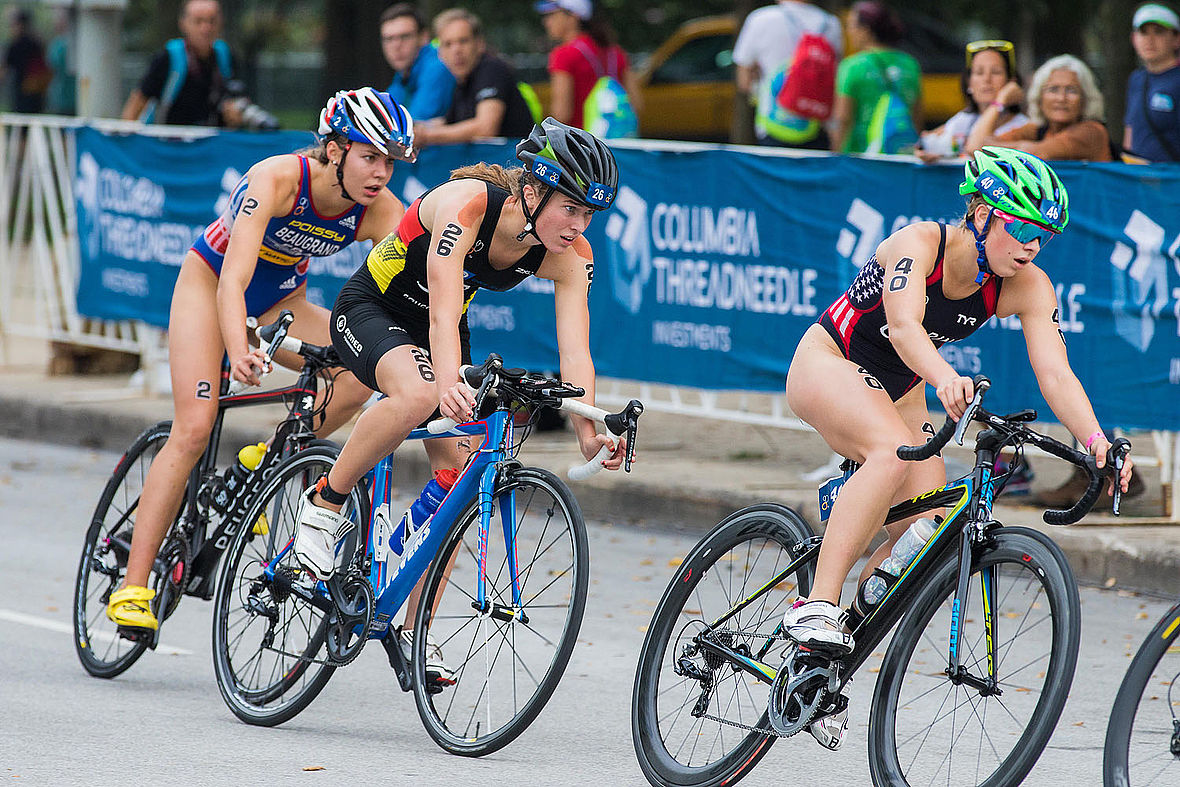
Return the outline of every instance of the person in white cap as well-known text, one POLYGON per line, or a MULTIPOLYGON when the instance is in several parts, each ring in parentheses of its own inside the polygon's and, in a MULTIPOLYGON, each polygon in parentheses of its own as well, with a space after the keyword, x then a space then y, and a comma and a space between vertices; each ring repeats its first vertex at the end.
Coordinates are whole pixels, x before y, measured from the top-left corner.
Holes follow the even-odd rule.
POLYGON ((550 77, 550 115, 559 122, 584 129, 583 107, 596 82, 603 75, 611 76, 624 86, 631 105, 636 112, 640 110, 638 89, 625 52, 615 41, 614 33, 604 21, 594 16, 592 0, 542 0, 533 6, 540 13, 547 36, 558 44, 549 55, 548 70, 550 77))
POLYGON ((1180 66, 1177 55, 1180 45, 1180 18, 1174 10, 1157 3, 1148 3, 1139 7, 1133 15, 1131 41, 1142 65, 1128 77, 1123 147, 1134 156, 1150 162, 1167 161, 1180 161, 1180 66))

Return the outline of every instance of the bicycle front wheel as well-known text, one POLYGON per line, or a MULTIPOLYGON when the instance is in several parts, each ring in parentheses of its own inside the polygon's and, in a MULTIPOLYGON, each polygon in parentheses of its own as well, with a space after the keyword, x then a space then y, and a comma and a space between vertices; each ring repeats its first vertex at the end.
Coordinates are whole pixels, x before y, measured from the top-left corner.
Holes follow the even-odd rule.
MULTIPOLYGON (((146 640, 132 641, 119 637, 115 623, 105 616, 109 597, 123 582, 139 501, 150 465, 168 439, 171 422, 165 421, 148 428, 133 443, 120 460, 102 493, 86 534, 77 573, 73 607, 74 645, 83 668, 95 677, 112 678, 127 670, 148 648, 146 640)), ((153 588, 160 583, 154 574, 148 581, 153 588)))
POLYGON ((473 504, 454 527, 428 570, 416 619, 413 657, 415 703, 428 733, 445 751, 466 756, 482 756, 498 750, 518 737, 536 717, 553 692, 569 661, 582 620, 588 585, 588 544, 581 508, 569 490, 554 474, 535 467, 511 470, 496 488, 487 543, 481 544, 479 506, 473 504), (453 683, 434 694, 425 674, 426 648, 431 641, 440 647, 453 674, 453 683), (486 588, 486 602, 481 609, 476 593, 483 549, 487 550, 482 573, 486 588), (513 581, 519 586, 519 606, 514 602, 513 581))
POLYGON ((806 521, 790 508, 775 504, 759 504, 738 511, 719 524, 688 554, 658 604, 639 656, 632 703, 632 733, 639 764, 651 784, 690 787, 733 784, 748 774, 774 743, 767 717, 770 685, 700 646, 699 636, 758 660, 781 659, 777 628, 792 600, 808 594, 815 573, 812 560, 783 575, 813 533, 806 521), (746 600, 748 604, 722 624, 705 634, 707 628, 746 600))
POLYGON ((1115 700, 1108 725, 1104 757, 1104 784, 1108 787, 1149 787, 1153 785, 1174 785, 1180 782, 1180 719, 1177 714, 1180 701, 1180 603, 1166 613, 1148 635, 1127 670, 1115 700))
POLYGON ((966 614, 954 604, 959 565, 956 554, 940 567, 899 624, 881 666, 870 715, 869 758, 873 782, 879 786, 946 784, 1003 787, 1020 783, 1035 764, 1059 720, 1074 674, 1080 634, 1080 605, 1073 573, 1059 547, 1045 535, 1023 528, 1000 528, 993 533, 994 542, 974 560, 968 584, 966 614), (952 619, 962 616, 958 646, 963 675, 947 675, 952 619), (994 611, 990 630, 985 624, 984 601, 989 600, 994 611), (995 686, 985 686, 994 674, 995 686))
MULTIPOLYGON (((306 592, 315 592, 315 581, 296 569, 294 554, 288 547, 294 536, 302 493, 331 468, 339 452, 334 446, 318 445, 295 454, 277 465, 255 496, 221 563, 214 603, 212 640, 215 673, 219 689, 231 712, 247 723, 264 726, 279 725, 301 712, 322 690, 336 668, 326 661, 325 647, 326 613, 304 599, 306 592)), ((364 514, 360 494, 354 491, 344 513, 358 520, 364 514)))

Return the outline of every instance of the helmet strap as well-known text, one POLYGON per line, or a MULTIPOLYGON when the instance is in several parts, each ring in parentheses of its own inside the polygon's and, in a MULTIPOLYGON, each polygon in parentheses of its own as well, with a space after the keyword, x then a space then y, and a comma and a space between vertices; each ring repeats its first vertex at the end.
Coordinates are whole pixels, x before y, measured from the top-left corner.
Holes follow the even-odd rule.
POLYGON ((535 221, 551 196, 555 192, 555 188, 549 188, 541 198, 535 210, 530 212, 522 190, 520 204, 526 220, 525 226, 516 238, 517 242, 522 242, 528 235, 532 235, 540 244, 542 242, 535 228, 535 221))
POLYGON ((350 141, 343 145, 343 152, 340 159, 336 165, 337 180, 341 190, 341 194, 344 199, 355 202, 356 200, 350 196, 345 187, 343 177, 343 171, 344 164, 352 143, 350 141))
POLYGON ((993 275, 987 260, 985 248, 985 241, 989 232, 992 218, 995 212, 995 208, 990 206, 984 229, 982 233, 975 229, 974 215, 967 223, 975 238, 975 243, 977 251, 977 263, 979 270, 975 282, 978 286, 985 282, 987 276, 993 275))

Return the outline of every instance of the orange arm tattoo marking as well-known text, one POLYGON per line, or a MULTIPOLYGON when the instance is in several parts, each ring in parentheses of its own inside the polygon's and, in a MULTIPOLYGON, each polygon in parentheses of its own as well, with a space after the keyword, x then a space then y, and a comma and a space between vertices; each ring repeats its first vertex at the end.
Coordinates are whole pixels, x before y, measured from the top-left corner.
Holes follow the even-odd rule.
POLYGON ((460 210, 457 218, 464 226, 468 227, 472 226, 481 217, 486 213, 488 199, 486 189, 475 196, 464 206, 460 210))
POLYGON ((593 256, 592 248, 584 236, 579 235, 572 245, 572 247, 579 256, 586 260, 591 260, 593 256))

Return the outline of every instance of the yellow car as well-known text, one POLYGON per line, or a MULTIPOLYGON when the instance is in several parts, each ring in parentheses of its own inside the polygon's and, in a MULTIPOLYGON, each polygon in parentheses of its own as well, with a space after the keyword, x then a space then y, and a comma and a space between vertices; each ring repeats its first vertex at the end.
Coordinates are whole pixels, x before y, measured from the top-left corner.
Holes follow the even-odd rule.
MULTIPOLYGON (((732 52, 739 26, 735 15, 698 18, 685 23, 660 45, 642 65, 636 74, 642 101, 639 117, 641 137, 657 139, 728 141, 736 92, 732 52)), ((960 89, 960 71, 963 61, 963 47, 949 40, 930 23, 920 18, 909 18, 907 23, 911 31, 902 47, 914 54, 923 68, 923 102, 926 124, 932 128, 963 108, 964 102, 960 89)), ((547 106, 548 84, 534 85, 543 104, 547 106)))

